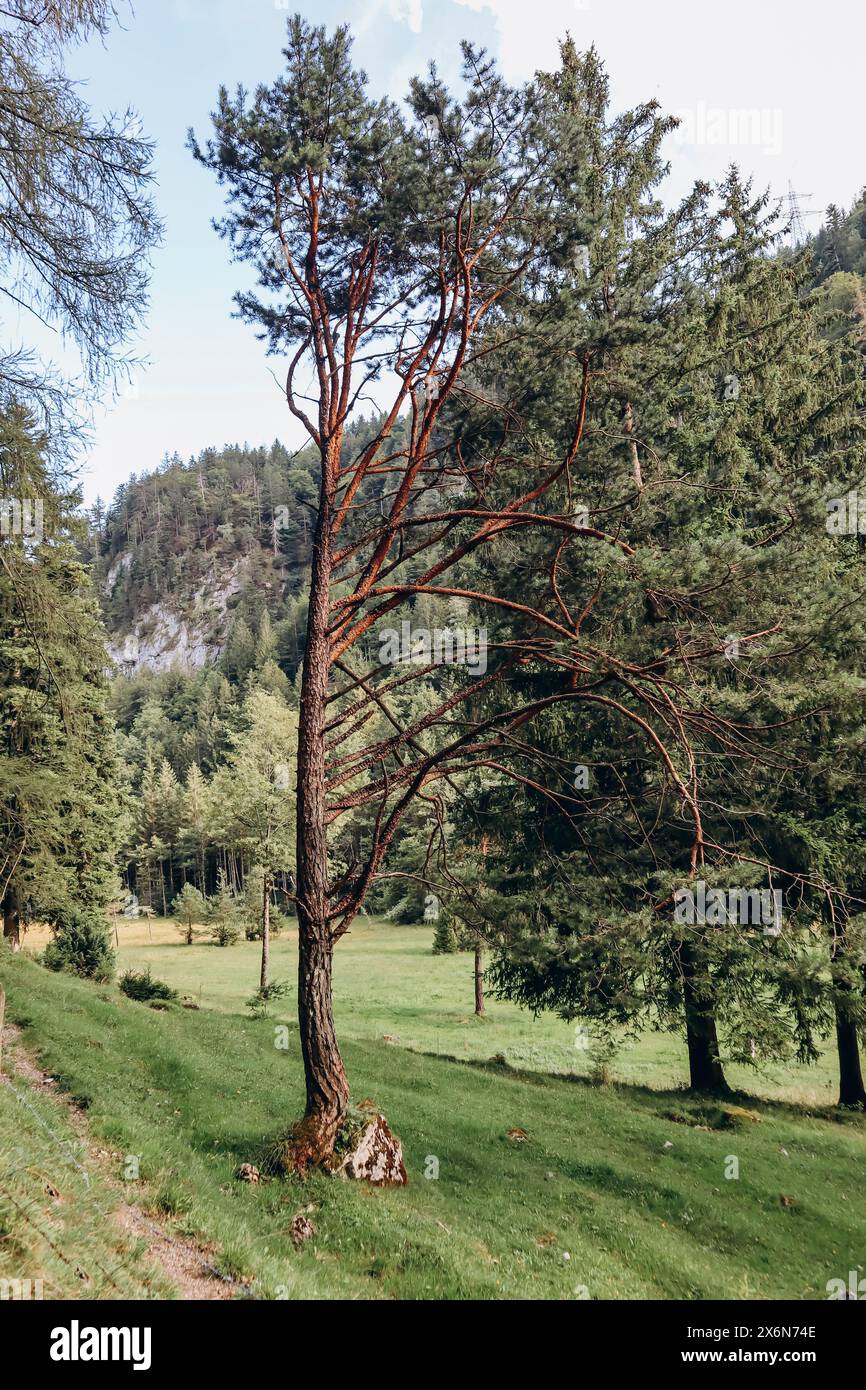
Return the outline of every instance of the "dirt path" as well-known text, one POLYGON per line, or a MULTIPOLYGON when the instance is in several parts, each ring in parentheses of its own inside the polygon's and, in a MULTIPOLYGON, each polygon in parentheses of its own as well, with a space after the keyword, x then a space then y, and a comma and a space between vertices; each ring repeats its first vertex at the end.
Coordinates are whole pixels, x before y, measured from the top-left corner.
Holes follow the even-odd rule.
POLYGON ((89 1131, 84 1111, 59 1092, 54 1078, 41 1069, 22 1044, 20 1031, 15 1025, 7 1024, 2 1031, 3 1070, 0 1074, 0 1085, 18 1077, 40 1094, 51 1098, 52 1103, 64 1108, 76 1135, 93 1166, 98 1169, 102 1180, 117 1195, 118 1201, 113 1216, 122 1231, 131 1238, 145 1243, 149 1260, 175 1289, 180 1300, 231 1300, 237 1287, 233 1281, 220 1276, 213 1266, 213 1254, 187 1236, 168 1231, 139 1207, 126 1202, 123 1189, 116 1177, 117 1166, 124 1155, 111 1153, 100 1146, 89 1131))

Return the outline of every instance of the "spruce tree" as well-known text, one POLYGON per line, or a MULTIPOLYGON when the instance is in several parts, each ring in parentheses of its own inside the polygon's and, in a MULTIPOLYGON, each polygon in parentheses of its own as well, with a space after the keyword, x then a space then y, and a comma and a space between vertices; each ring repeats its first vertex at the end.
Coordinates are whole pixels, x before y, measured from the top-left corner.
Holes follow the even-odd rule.
POLYGON ((88 575, 75 554, 81 527, 74 514, 75 499, 56 490, 45 461, 45 442, 27 411, 19 407, 0 415, 0 494, 5 498, 37 498, 42 505, 41 536, 5 535, 0 543, 0 833, 2 844, 0 887, 6 940, 17 949, 22 919, 55 920, 62 911, 102 911, 116 889, 115 856, 124 821, 114 727, 108 709, 104 635, 88 575))

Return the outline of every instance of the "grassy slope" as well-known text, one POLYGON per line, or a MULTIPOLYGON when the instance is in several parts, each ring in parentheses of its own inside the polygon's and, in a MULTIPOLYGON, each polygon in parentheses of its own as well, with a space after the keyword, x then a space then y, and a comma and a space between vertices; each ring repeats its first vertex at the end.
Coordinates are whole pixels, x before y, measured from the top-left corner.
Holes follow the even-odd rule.
MULTIPOLYGON (((339 945, 335 957, 335 1006, 340 1037, 369 1042, 395 1034, 403 1047, 470 1060, 487 1060, 501 1053, 515 1069, 589 1076, 592 1059, 575 1047, 575 1027, 547 1014, 535 1019, 517 1006, 490 1000, 484 1021, 473 1018, 472 954, 434 957, 431 952, 432 927, 396 927, 370 918, 360 918, 339 945)), ((152 967, 153 974, 200 1001, 204 1007, 239 1013, 258 982, 260 945, 244 942, 224 951, 207 944, 183 945, 173 923, 159 921, 118 924, 120 969, 152 967)), ((747 1068, 729 1068, 731 1083, 751 1093, 821 1107, 834 1103, 837 1085, 833 1046, 823 1060, 813 1067, 771 1068, 762 1076, 747 1068)), ((637 1044, 625 1047, 613 1066, 616 1079, 664 1089, 683 1085, 687 1079, 685 1046, 680 1038, 646 1033, 637 1044)), ((275 1018, 291 1022, 295 1017, 296 944, 293 936, 276 939, 272 945, 272 978, 287 980, 292 992, 275 1007, 275 1018)), ((27 936, 27 950, 41 949, 47 937, 34 931, 27 936)))
MULTIPOLYGON (((128 1191, 220 1247, 225 1271, 251 1278, 259 1297, 576 1297, 580 1286, 600 1298, 825 1298, 825 1283, 857 1266, 866 1250, 866 1219, 860 1195, 866 1138, 862 1119, 834 1122, 777 1102, 758 1106, 762 1118, 735 1131, 695 1129, 666 1117, 672 1110, 701 1123, 718 1119, 678 1095, 632 1087, 595 1089, 577 1080, 449 1060, 378 1041, 380 1029, 423 1044, 423 1019, 400 1012, 444 981, 427 955, 410 968, 394 935, 381 942, 364 1020, 349 1018, 345 997, 339 1010, 354 1096, 375 1096, 404 1142, 410 1187, 385 1193, 327 1178, 246 1185, 232 1180, 238 1163, 259 1160, 266 1142, 301 1111, 303 1086, 293 1029, 288 1052, 274 1046, 274 1020, 257 1022, 228 1011, 248 990, 254 949, 135 945, 137 964, 153 959, 156 973, 193 988, 196 963, 202 975, 205 1009, 156 1012, 126 1000, 117 991, 49 974, 25 959, 2 959, 10 1011, 66 1088, 89 1099, 90 1126, 114 1149, 141 1155, 142 1184, 128 1191), (317 1237, 298 1253, 289 1238, 292 1216, 312 1204, 317 1237), (401 960, 385 980, 381 958, 393 949, 401 960), (739 1157, 739 1181, 723 1177, 729 1154, 739 1157), (429 1155, 439 1158, 439 1180, 423 1177, 429 1155), (506 1137, 512 1126, 528 1132, 523 1144, 506 1137)), ((482 1029, 485 1054, 502 1050, 494 1034, 506 1021, 475 1025, 443 1010, 440 1031, 474 1039, 482 1029)), ((468 963, 459 957, 441 964, 463 977, 468 963)))
POLYGON ((172 1291, 144 1259, 143 1243, 122 1233, 110 1218, 119 1196, 109 1177, 86 1151, 66 1105, 16 1075, 8 1079, 9 1061, 6 1057, 7 1082, 0 1084, 0 1279, 30 1281, 30 1297, 39 1296, 31 1281, 42 1279, 41 1297, 48 1299, 171 1297, 172 1291))

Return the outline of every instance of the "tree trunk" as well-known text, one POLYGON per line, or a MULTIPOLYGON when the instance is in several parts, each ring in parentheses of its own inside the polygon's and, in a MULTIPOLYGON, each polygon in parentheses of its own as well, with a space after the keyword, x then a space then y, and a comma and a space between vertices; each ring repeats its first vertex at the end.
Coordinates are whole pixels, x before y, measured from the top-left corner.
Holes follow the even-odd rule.
POLYGON ((858 1026, 846 1007, 846 997, 854 995, 854 989, 846 967, 846 958, 848 954, 847 924, 843 919, 834 921, 829 906, 825 904, 823 910, 830 940, 831 973, 835 990, 834 1002, 839 1070, 839 1106, 866 1106, 866 1100, 859 1048, 858 1026))
POLYGON ((9 890, 4 898, 3 909, 3 931, 4 939, 13 952, 20 950, 20 920, 17 896, 13 890, 9 890))
POLYGON ((334 1141, 348 1105, 348 1084, 336 1037, 332 1006, 332 969, 333 939, 329 916, 325 773, 325 722, 330 669, 330 581, 332 564, 329 528, 340 442, 332 440, 323 461, 322 487, 312 557, 309 605, 299 713, 297 777, 297 882, 299 941, 298 1010, 307 1099, 305 1118, 296 1129, 295 1162, 298 1167, 321 1163, 331 1156, 334 1141))
POLYGON ((262 995, 266 998, 269 982, 270 912, 270 902, 271 884, 267 873, 264 877, 262 912, 262 947, 260 989, 262 995))
POLYGON ((862 1106, 866 1109, 866 1089, 864 1085, 858 1041, 858 1031, 857 1024, 847 1016, 842 1007, 837 1002, 835 1011, 836 1015, 836 1030, 839 1065, 839 1096, 838 1105, 843 1106, 862 1106))
POLYGON ((485 1011, 484 1002, 484 976, 482 966, 482 943, 476 939, 474 955, 475 1008, 475 1016, 483 1016, 485 1011))
POLYGON ((690 1076, 690 1088, 695 1091, 723 1093, 728 1091, 719 1053, 716 1023, 711 1002, 697 983, 697 970, 694 949, 692 943, 684 942, 680 944, 679 956, 683 974, 683 994, 690 1076))
POLYGON ((643 488, 643 481, 640 457, 636 441, 634 437, 634 417, 632 403, 627 400, 624 406, 624 414, 623 418, 624 428, 628 441, 632 464, 632 472, 634 482, 639 491, 643 488))
POLYGON ((333 946, 327 924, 314 923, 303 909, 299 914, 299 957, 298 1000, 300 1035, 305 1072, 307 1105, 304 1119, 298 1129, 299 1141, 296 1160, 300 1167, 325 1161, 332 1153, 335 1139, 348 1106, 349 1088, 335 1033, 332 1006, 332 966, 333 946))

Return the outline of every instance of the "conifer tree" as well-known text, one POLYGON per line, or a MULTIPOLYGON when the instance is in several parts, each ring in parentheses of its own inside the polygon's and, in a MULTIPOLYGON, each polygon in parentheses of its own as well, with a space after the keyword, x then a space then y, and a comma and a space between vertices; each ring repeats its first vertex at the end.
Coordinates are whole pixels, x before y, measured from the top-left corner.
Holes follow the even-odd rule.
MULTIPOLYGON (((412 83, 409 121, 388 101, 372 101, 351 62, 349 33, 312 28, 298 17, 289 22, 285 75, 250 98, 221 91, 214 119, 216 139, 192 149, 226 187, 228 211, 221 227, 236 257, 255 266, 259 290, 237 296, 241 313, 260 327, 274 352, 286 353, 286 401, 319 452, 320 475, 299 715, 297 889, 300 946, 299 1020, 307 1086, 307 1114, 294 1139, 296 1165, 328 1160, 348 1102, 348 1087, 333 1025, 331 994, 332 952, 374 883, 400 825, 417 796, 430 797, 435 825, 442 822, 438 788, 494 754, 530 715, 563 701, 598 697, 575 687, 585 662, 575 635, 535 592, 531 604, 472 584, 474 559, 493 548, 507 563, 517 535, 553 529, 566 542, 589 536, 600 552, 623 550, 619 538, 574 520, 563 505, 584 434, 600 343, 587 334, 563 348, 560 378, 573 404, 569 436, 508 434, 508 418, 494 396, 486 399, 496 439, 487 455, 466 456, 460 436, 441 433, 461 390, 470 401, 483 367, 520 352, 519 343, 558 259, 571 259, 593 227, 593 208, 573 205, 574 169, 591 182, 593 149, 584 121, 538 83, 509 89, 485 55, 464 44, 464 94, 457 100, 433 73, 412 83), (391 706, 390 672, 366 664, 372 630, 387 617, 397 621, 422 596, 469 600, 486 616, 521 615, 521 626, 487 677, 478 667, 454 673, 454 685, 421 720, 403 724, 391 706), (347 425, 367 382, 387 365, 398 384, 376 436, 356 449, 347 425), (363 806, 376 806, 368 840, 338 875, 329 871, 328 829, 363 806), (540 655, 543 668, 507 716, 483 716, 484 691, 540 655), (305 358, 315 373, 316 404, 311 413, 294 378, 305 358), (377 714, 392 726, 384 740, 356 739, 377 714), (564 656, 549 649, 557 633, 564 656)), ((657 122, 647 108, 622 123, 624 142, 657 122)), ((694 809, 694 798, 668 756, 667 768, 694 809)), ((659 681, 652 665, 641 675, 652 685, 659 681)))
MULTIPOLYGON (((696 746, 749 759, 754 735, 724 704, 699 700, 704 666, 724 672, 726 607, 732 589, 720 577, 728 561, 716 540, 720 509, 745 506, 743 488, 716 496, 703 474, 718 453, 727 477, 747 467, 731 379, 753 367, 758 394, 765 378, 745 289, 760 292, 762 254, 748 197, 732 182, 715 213, 705 185, 668 215, 654 194, 664 171, 661 144, 671 125, 652 102, 609 120, 606 79, 597 58, 564 46, 560 70, 518 89, 508 88, 487 56, 464 44, 464 89, 457 99, 434 73, 411 84, 409 116, 368 96, 344 28, 331 36, 295 17, 289 24, 285 73, 270 87, 219 95, 213 140, 192 149, 226 189, 227 212, 220 228, 236 258, 253 265, 258 287, 237 297, 239 310, 286 360, 286 402, 319 453, 319 483, 299 706, 297 878, 300 1034, 307 1088, 307 1113, 293 1136, 295 1165, 329 1161, 350 1094, 332 1020, 332 951, 367 898, 413 806, 428 808, 433 844, 443 842, 449 789, 490 773, 544 794, 551 772, 549 742, 578 710, 587 732, 600 714, 663 811, 667 864, 694 878, 709 853, 696 770, 696 746), (396 655, 393 633, 426 601, 466 600, 491 637, 480 661, 449 662, 429 704, 400 705, 406 683, 425 680, 436 663, 429 633, 413 635, 408 656, 396 655), (684 545, 643 545, 647 531, 674 531, 651 472, 658 453, 663 481, 669 467, 699 467, 709 502, 684 545), (387 368, 396 385, 374 438, 356 445, 348 429, 360 395, 387 368), (341 863, 332 852, 340 830, 366 811, 365 834, 341 863), (308 367, 313 374, 314 406, 299 383, 308 367), (729 318, 743 320, 744 342, 728 330, 729 318)), ((696 1084, 724 1084, 715 1036, 715 942, 697 931, 673 941, 676 989, 668 989, 669 1008, 685 1016, 696 1084)), ((838 423, 817 381, 805 439, 774 417, 773 381, 751 444, 759 485, 757 554, 771 554, 778 521, 778 438, 795 451, 805 486, 818 437, 838 423)), ((785 323, 769 332, 768 363, 782 350, 785 323)), ((765 634, 750 621, 741 637, 748 646, 765 634)), ((752 548, 736 533, 733 551, 748 560, 752 548)), ((658 913, 670 884, 644 910, 658 913)))
MULTIPOLYGON (((585 333, 587 319, 609 324, 597 431, 585 449, 579 502, 588 517, 629 538, 627 558, 582 567, 553 543, 521 556, 513 571, 514 594, 526 595, 535 576, 557 572, 560 609, 577 623, 591 652, 617 632, 622 661, 594 673, 602 703, 547 727, 548 774, 515 798, 502 777, 478 791, 479 823, 497 839, 501 893, 485 929, 499 947, 493 978, 502 994, 532 1006, 622 1021, 641 1016, 685 1029, 693 1087, 724 1090, 719 1019, 730 1056, 744 1062, 763 1056, 812 1058, 833 1011, 833 993, 819 987, 815 932, 827 909, 835 921, 836 1010, 862 1017, 838 929, 852 904, 851 850, 835 858, 815 815, 815 792, 833 764, 837 786, 859 737, 862 686, 851 657, 863 640, 859 576, 826 535, 827 498, 845 492, 833 477, 863 475, 863 376, 850 350, 823 341, 820 305, 809 292, 807 260, 775 255, 779 232, 765 204, 732 171, 712 207, 703 191, 665 222, 607 157, 624 194, 604 238, 589 241, 590 280, 568 284, 537 311, 572 333, 585 333), (777 937, 733 922, 693 923, 683 932, 673 919, 674 893, 699 879, 713 884, 784 892, 783 928, 777 937), (636 710, 656 730, 674 724, 688 735, 673 756, 701 811, 697 836, 686 834, 681 813, 689 798, 654 774, 622 719, 636 710), (650 650, 659 650, 665 690, 652 694, 635 675, 650 650)), ((560 407, 548 358, 534 347, 496 382, 512 408, 550 427, 560 407)), ((566 91, 588 109, 599 72, 565 46, 566 91)), ((561 398, 561 429, 568 427, 568 393, 561 398)), ((602 205, 617 209, 612 191, 602 205)))
POLYGON ((160 226, 149 196, 151 150, 130 110, 118 118, 95 119, 62 63, 65 46, 92 33, 105 34, 116 15, 111 0, 52 0, 35 7, 27 0, 15 0, 4 7, 0 44, 0 267, 11 305, 62 331, 80 350, 84 388, 64 380, 32 350, 6 342, 0 350, 0 401, 4 406, 15 400, 28 404, 48 434, 46 446, 57 464, 69 465, 68 446, 81 422, 74 400, 100 392, 124 370, 123 341, 140 321, 146 302, 149 250, 159 238, 160 226))
POLYGON ((115 732, 108 710, 104 636, 86 569, 77 560, 76 545, 81 529, 72 512, 75 500, 53 487, 46 462, 45 443, 28 412, 19 407, 0 415, 0 497, 37 500, 41 505, 40 535, 16 534, 13 526, 0 540, 0 895, 3 906, 5 938, 17 950, 22 917, 53 920, 62 911, 102 911, 116 888, 114 854, 124 828, 115 732))
POLYGON ((243 703, 243 728, 231 737, 231 750, 226 761, 214 777, 211 790, 213 808, 223 842, 240 852, 247 862, 262 870, 261 893, 258 912, 262 944, 260 987, 263 997, 268 997, 271 902, 276 875, 290 872, 294 869, 295 805, 293 766, 296 756, 297 718, 278 698, 260 689, 252 689, 243 703))

